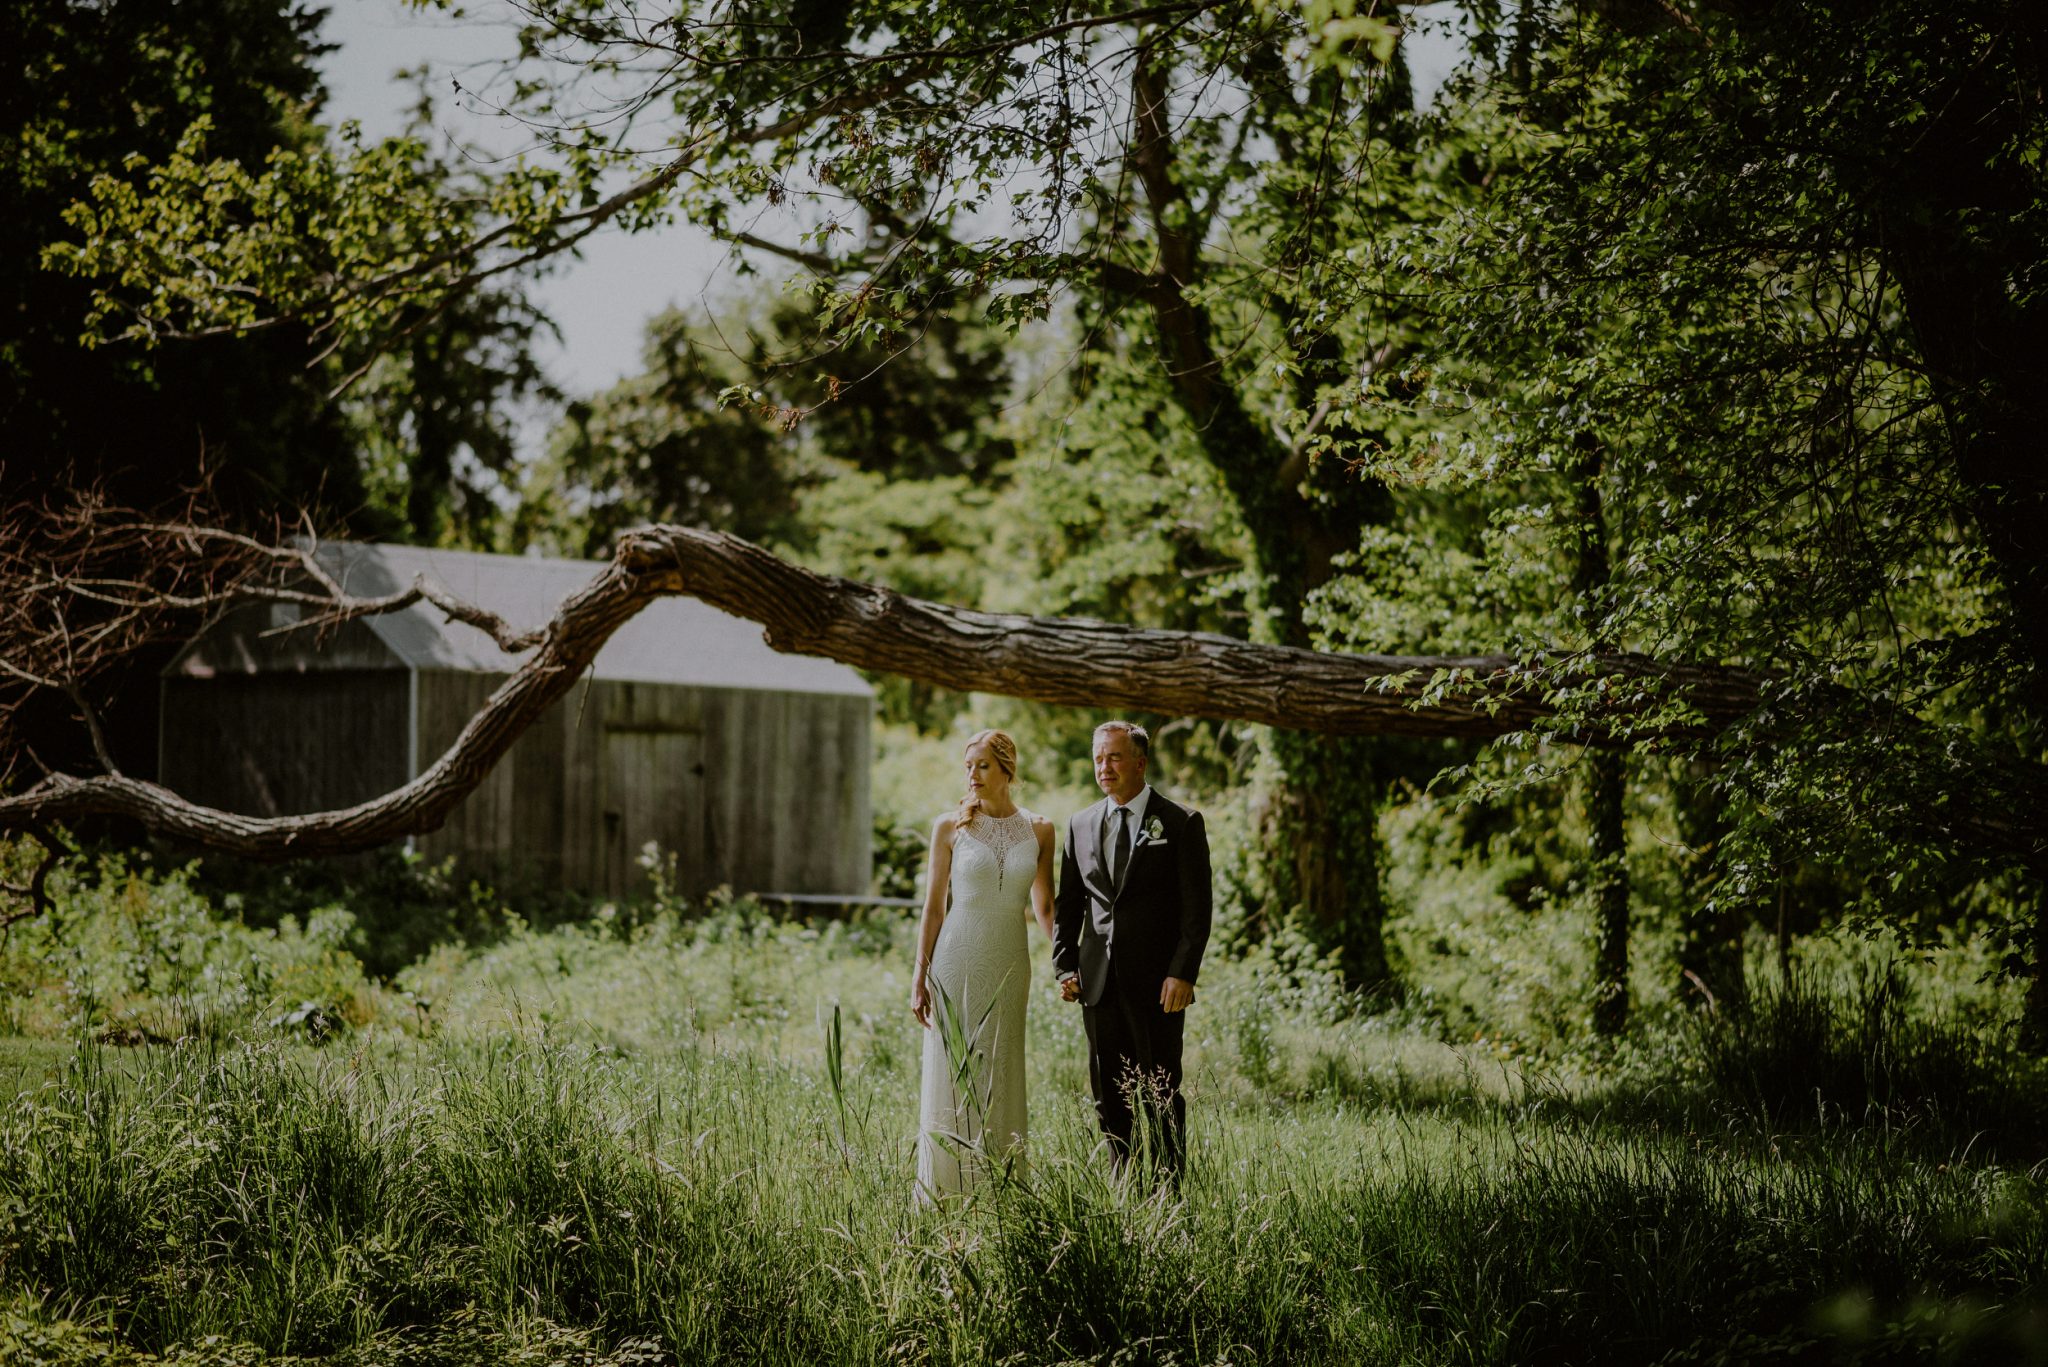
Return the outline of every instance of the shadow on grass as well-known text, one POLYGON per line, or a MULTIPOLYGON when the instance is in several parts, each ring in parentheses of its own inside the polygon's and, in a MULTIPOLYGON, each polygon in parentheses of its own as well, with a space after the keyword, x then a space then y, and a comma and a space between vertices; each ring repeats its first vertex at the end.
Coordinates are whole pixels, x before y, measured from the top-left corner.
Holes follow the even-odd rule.
POLYGON ((2026 1054, 2013 1036, 1911 1012, 1902 971, 1891 965, 1847 989, 1831 988, 1808 976, 1762 985, 1739 1007, 1689 1015, 1658 1031, 1641 1033, 1593 1060, 1590 1076, 1560 1083, 1539 1063, 1494 1064, 1495 1077, 1468 1061, 1460 1071, 1363 1073, 1327 1051, 1310 1062, 1300 1094, 1362 1107, 1386 1107, 1472 1121, 1509 1118, 1539 1110, 1555 1118, 1630 1132, 1652 1127, 1678 1135, 1707 1136, 1737 1148, 1838 1144, 1848 1134, 1930 1160, 1970 1159, 2028 1166, 2048 1160, 2048 1062, 2026 1054))

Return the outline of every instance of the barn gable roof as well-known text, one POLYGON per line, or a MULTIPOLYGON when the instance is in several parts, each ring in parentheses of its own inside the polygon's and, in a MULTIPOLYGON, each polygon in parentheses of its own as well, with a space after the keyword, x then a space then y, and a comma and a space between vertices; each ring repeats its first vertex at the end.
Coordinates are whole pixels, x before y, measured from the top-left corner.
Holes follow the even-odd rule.
MULTIPOLYGON (((593 677, 605 680, 809 693, 872 696, 872 688, 852 668, 820 658, 780 654, 767 647, 760 626, 690 598, 668 597, 655 600, 619 628, 596 657, 593 677)), ((402 591, 423 575, 459 598, 496 614, 518 631, 540 626, 550 619, 564 599, 591 581, 603 563, 375 544, 324 542, 317 550, 321 563, 352 596, 375 597, 402 591)), ((488 635, 424 603, 360 621, 401 667, 500 674, 514 671, 525 657, 504 652, 488 635)), ((212 673, 199 660, 225 661, 219 647, 196 644, 168 673, 212 673)), ((284 668, 324 668, 326 662, 302 656, 284 668)), ((263 651, 247 655, 249 673, 260 670, 263 651)))

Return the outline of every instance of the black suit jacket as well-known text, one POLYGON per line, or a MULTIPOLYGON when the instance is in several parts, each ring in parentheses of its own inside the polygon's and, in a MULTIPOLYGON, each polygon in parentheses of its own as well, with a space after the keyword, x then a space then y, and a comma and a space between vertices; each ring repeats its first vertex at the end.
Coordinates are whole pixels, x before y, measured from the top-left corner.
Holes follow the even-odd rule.
POLYGON ((1143 829, 1137 833, 1122 889, 1113 888, 1102 833, 1107 798, 1070 819, 1055 900, 1054 968, 1057 975, 1079 972, 1084 1004, 1099 1004, 1112 960, 1123 996, 1156 1002, 1162 981, 1169 976, 1195 983, 1211 929, 1212 893, 1208 847, 1202 814, 1176 804, 1154 789, 1148 802, 1143 829), (1144 836, 1158 822, 1157 839, 1144 836))

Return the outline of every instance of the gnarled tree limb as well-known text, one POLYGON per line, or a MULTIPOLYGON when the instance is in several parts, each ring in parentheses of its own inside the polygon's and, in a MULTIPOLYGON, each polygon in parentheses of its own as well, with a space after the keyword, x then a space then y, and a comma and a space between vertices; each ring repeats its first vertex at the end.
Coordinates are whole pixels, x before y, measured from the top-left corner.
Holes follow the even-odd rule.
MULTIPOLYGON (((815 574, 734 536, 658 526, 623 537, 615 560, 666 593, 682 593, 763 625, 772 648, 910 677, 959 691, 979 691, 1079 707, 1132 709, 1261 723, 1322 733, 1491 738, 1527 729, 1553 713, 1526 663, 1511 656, 1405 656, 1331 653, 1254 643, 1214 634, 1136 628, 1096 620, 985 613, 909 597, 880 586, 815 574)), ((1672 666, 1633 654, 1588 658, 1583 674, 1641 682, 1662 703, 1675 688, 1713 730, 1756 709, 1765 675, 1727 668, 1672 666)))
MULTIPOLYGON (((222 852, 265 860, 351 853, 437 829, 542 712, 566 693, 616 630, 656 597, 684 594, 763 625, 770 646, 945 686, 1097 709, 1131 709, 1262 723, 1324 733, 1490 738, 1529 730, 1557 717, 1544 692, 1559 680, 1512 656, 1404 656, 1330 653, 1251 643, 1213 634, 1141 629, 1093 620, 986 613, 908 597, 880 586, 816 574, 731 535, 659 525, 625 535, 609 563, 537 632, 519 634, 439 592, 371 600, 328 598, 331 619, 399 609, 422 597, 500 639, 532 644, 533 651, 427 770, 403 787, 349 809, 285 817, 252 817, 198 806, 157 785, 114 773, 85 779, 55 773, 25 792, 0 799, 0 829, 20 830, 96 814, 132 818, 154 832, 222 852)), ((1764 700, 1768 676, 1738 669, 1668 664, 1617 652, 1574 659, 1568 677, 1609 680, 1614 706, 1569 739, 1591 744, 1631 742, 1662 732, 1708 735, 1749 716, 1764 700), (1673 700, 1686 704, 1672 723, 1673 700)), ((2040 821, 2009 814, 1962 818, 1958 831, 2026 858, 2039 856, 2040 821)))

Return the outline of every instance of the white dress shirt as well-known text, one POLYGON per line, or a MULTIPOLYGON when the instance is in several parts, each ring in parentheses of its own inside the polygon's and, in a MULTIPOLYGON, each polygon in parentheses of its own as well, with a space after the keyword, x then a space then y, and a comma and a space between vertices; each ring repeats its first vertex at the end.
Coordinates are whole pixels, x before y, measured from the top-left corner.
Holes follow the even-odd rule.
MULTIPOLYGON (((1134 850, 1139 839, 1152 790, 1151 785, 1147 784, 1125 805, 1129 811, 1130 833, 1134 850)), ((1102 835, 1103 848, 1106 853, 1113 850, 1116 838, 1118 804, 1111 798, 1105 806, 1102 835)))

